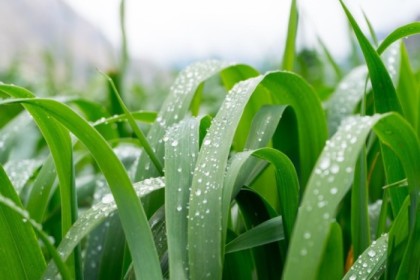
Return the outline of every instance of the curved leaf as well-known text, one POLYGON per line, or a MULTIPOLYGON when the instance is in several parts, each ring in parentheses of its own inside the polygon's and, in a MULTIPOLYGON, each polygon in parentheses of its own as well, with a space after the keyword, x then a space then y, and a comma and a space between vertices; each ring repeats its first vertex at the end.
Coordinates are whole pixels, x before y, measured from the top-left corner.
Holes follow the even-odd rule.
MULTIPOLYGON (((126 171, 112 150, 100 134, 85 121, 68 107, 54 100, 27 98, 29 99, 12 100, 4 101, 1 103, 16 102, 29 103, 40 108, 44 114, 48 114, 78 137, 80 141, 84 143, 97 161, 102 171, 108 182, 115 199, 118 206, 122 223, 133 258, 134 266, 137 275, 141 275, 146 278, 157 279, 162 278, 159 262, 151 233, 144 210, 136 196, 129 178, 126 171)), ((10 91, 19 90, 19 88, 12 86, 1 85, 0 90, 5 91, 10 91)))
POLYGON ((282 221, 281 217, 279 216, 262 223, 240 235, 233 240, 226 244, 225 249, 225 253, 230 253, 248 249, 263 245, 284 239, 284 235, 282 221))

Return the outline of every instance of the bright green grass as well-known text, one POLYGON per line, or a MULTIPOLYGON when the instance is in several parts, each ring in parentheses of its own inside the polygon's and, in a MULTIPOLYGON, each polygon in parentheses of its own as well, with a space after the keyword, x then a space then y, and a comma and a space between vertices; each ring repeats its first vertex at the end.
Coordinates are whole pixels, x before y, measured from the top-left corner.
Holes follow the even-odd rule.
MULTIPOLYGON (((420 77, 412 68, 402 38, 420 33, 420 24, 415 22, 396 29, 376 48, 363 33, 343 3, 343 8, 359 44, 365 63, 345 74, 321 42, 327 63, 339 81, 330 89, 314 84, 294 50, 298 23, 297 4, 293 0, 285 53, 281 70, 261 74, 251 66, 211 60, 192 64, 179 74, 158 112, 130 111, 123 102, 127 89, 109 79, 110 98, 117 102, 107 109, 100 104, 80 98, 51 99, 37 98, 34 93, 14 85, 0 84, 1 107, 4 112, 0 135, 0 279, 53 279, 60 275, 64 279, 347 279, 418 279, 420 275, 420 121, 420 77), (201 113, 205 105, 202 98, 210 90, 204 84, 216 76, 228 92, 214 116, 201 113)), ((374 31, 365 14, 372 39, 376 42, 374 31)), ((121 68, 125 70, 128 55, 125 51, 121 68)))

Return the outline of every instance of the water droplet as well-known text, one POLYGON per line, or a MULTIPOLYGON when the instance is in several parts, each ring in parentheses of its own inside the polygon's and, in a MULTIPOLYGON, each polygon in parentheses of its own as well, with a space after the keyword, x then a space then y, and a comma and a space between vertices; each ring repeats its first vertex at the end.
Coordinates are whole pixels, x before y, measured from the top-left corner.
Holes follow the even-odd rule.
POLYGON ((326 157, 324 157, 321 161, 319 167, 320 165, 320 168, 324 170, 328 168, 330 165, 330 158, 326 157))
POLYGON ((174 140, 171 144, 171 146, 176 147, 178 145, 178 141, 176 140, 174 140))
POLYGON ((176 209, 179 213, 182 209, 182 206, 179 205, 179 207, 178 205, 176 209))
POLYGON ((201 191, 200 189, 199 189, 195 192, 196 196, 200 196, 202 192, 201 191))
POLYGON ((305 240, 306 239, 310 239, 311 238, 311 234, 309 232, 305 232, 303 236, 305 240))
POLYGON ((114 201, 112 194, 108 194, 106 195, 101 199, 102 203, 110 203, 114 201))
POLYGON ((332 174, 336 174, 338 173, 340 169, 339 165, 335 164, 331 166, 331 172, 332 174))
POLYGON ((330 193, 334 195, 335 194, 338 192, 338 189, 334 187, 334 189, 333 187, 330 191, 330 193))
POLYGON ((368 253, 369 256, 371 257, 375 257, 376 253, 374 250, 370 250, 368 253))
POLYGON ((208 145, 211 143, 211 140, 207 139, 208 140, 205 140, 203 144, 207 146, 208 145))
POLYGON ((307 255, 307 251, 305 248, 301 250, 300 253, 301 256, 306 256, 307 255))

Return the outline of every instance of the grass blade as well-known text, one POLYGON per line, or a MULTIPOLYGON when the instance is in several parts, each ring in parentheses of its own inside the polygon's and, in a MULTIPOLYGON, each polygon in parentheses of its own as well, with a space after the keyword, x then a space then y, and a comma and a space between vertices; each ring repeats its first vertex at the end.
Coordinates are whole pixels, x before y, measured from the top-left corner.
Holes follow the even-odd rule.
POLYGON ((193 176, 189 204, 188 237, 189 259, 190 277, 193 279, 199 279, 209 277, 220 280, 222 271, 222 252, 220 247, 213 244, 221 244, 222 237, 221 233, 222 227, 222 204, 223 179, 231 144, 234 136, 234 129, 238 124, 243 110, 252 93, 255 89, 263 77, 257 77, 238 83, 229 93, 217 115, 214 119, 204 140, 197 160, 196 169, 193 176), (209 258, 202 255, 204 251, 211 257, 209 258))
POLYGON ((292 71, 294 66, 295 52, 295 48, 298 26, 298 17, 297 0, 292 0, 290 10, 288 29, 285 48, 283 56, 282 70, 292 71))
POLYGON ((343 263, 343 244, 342 231, 340 226, 337 222, 333 222, 331 225, 328 240, 324 252, 321 265, 318 274, 318 279, 322 280, 331 279, 339 279, 342 277, 344 264, 343 263))
MULTIPOLYGON (((410 195, 412 202, 410 208, 410 236, 415 236, 415 229, 418 189, 420 189, 420 173, 420 145, 412 129, 405 120, 397 114, 386 114, 369 117, 362 117, 352 118, 342 125, 338 131, 330 141, 323 152, 312 175, 303 199, 291 242, 285 273, 285 279, 307 278, 311 279, 318 267, 318 261, 326 239, 328 226, 339 202, 347 191, 352 180, 357 155, 364 143, 369 132, 372 127, 381 141, 392 149, 401 160, 406 173, 410 188, 410 195), (347 146, 342 150, 335 150, 340 146, 347 146), (312 261, 305 262, 306 257, 312 261), (341 182, 340 186, 334 182, 341 182)), ((420 252, 415 250, 414 243, 411 247, 407 246, 406 253, 414 260, 420 252)), ((406 271, 413 271, 417 270, 418 263, 411 263, 406 266, 406 271)))
MULTIPOLYGON (((41 112, 36 108, 34 109, 30 103, 23 106, 30 112, 42 133, 47 143, 53 157, 59 183, 60 187, 61 217, 61 236, 64 236, 73 223, 77 218, 77 202, 74 175, 73 156, 72 145, 69 132, 48 115, 41 112)), ((33 99, 34 95, 25 89, 3 85, 2 88, 6 88, 3 92, 15 98, 26 98, 33 99)), ((69 260, 68 265, 74 268, 70 270, 79 276, 81 272, 80 256, 77 251, 73 259, 69 260)))
MULTIPOLYGON (((29 217, 25 211, 25 215, 26 219, 2 203, 0 206, 0 232, 1 248, 0 261, 2 264, 0 267, 0 277, 11 279, 39 279, 45 267, 45 262, 38 241, 31 226, 27 221, 29 217)), ((0 164, 0 177, 1 195, 7 198, 7 202, 15 208, 21 209, 22 206, 18 196, 15 191, 2 166, 0 164)))
MULTIPOLYGON (((294 159, 291 155, 287 154, 295 164, 298 174, 302 193, 314 165, 325 143, 327 136, 327 127, 325 119, 325 115, 318 97, 312 88, 301 78, 293 73, 285 72, 273 72, 266 75, 261 84, 264 88, 272 93, 273 104, 288 104, 293 110, 297 120, 297 131, 300 139, 311 139, 310 143, 304 140, 294 144, 298 146, 298 155, 294 155, 294 159), (295 161, 296 156, 298 157, 295 161)), ((290 135, 290 131, 284 131, 277 140, 281 142, 285 140, 283 135, 290 135)), ((279 143, 273 143, 275 149, 279 143)))
POLYGON ((378 40, 374 29, 369 19, 363 10, 363 16, 367 24, 369 31, 370 34, 372 39, 375 46, 378 46, 378 40))
POLYGON ((167 184, 165 195, 165 205, 168 245, 168 249, 170 277, 174 279, 189 279, 188 264, 188 253, 185 249, 187 246, 187 220, 189 204, 190 189, 192 178, 191 174, 194 172, 195 164, 199 149, 199 139, 200 119, 187 118, 170 128, 165 137, 165 177, 167 184))
MULTIPOLYGON (((163 175, 163 169, 162 164, 155 154, 150 144, 141 130, 137 125, 133 116, 124 103, 114 83, 111 78, 104 74, 103 74, 107 79, 113 91, 118 102, 124 113, 129 123, 135 134, 139 140, 145 151, 154 165, 157 171, 161 175, 163 175)), ((123 6, 124 1, 120 4, 123 6)))
MULTIPOLYGON (((2 103, 13 102, 20 102, 29 103, 38 107, 45 113, 49 115, 55 119, 77 136, 81 142, 85 144, 96 160, 108 182, 118 206, 122 223, 131 252, 133 256, 134 267, 137 275, 141 275, 147 278, 154 279, 158 279, 162 277, 159 262, 151 233, 144 210, 135 194, 132 184, 124 168, 112 150, 98 132, 79 116, 66 106, 53 100, 28 98, 26 99, 3 101, 2 103)), ((12 86, 1 85, 0 88, 3 92, 18 91, 19 88, 12 86)))
MULTIPOLYGON (((58 247, 57 250, 62 258, 66 259, 81 240, 87 236, 92 230, 106 220, 106 218, 112 216, 118 210, 118 206, 115 202, 112 195, 110 193, 102 197, 101 202, 97 203, 90 209, 83 213, 69 231, 58 247)), ((141 182, 134 184, 136 195, 141 198, 146 196, 151 193, 164 187, 165 184, 162 178, 156 178, 154 179, 147 179, 141 182)), ((54 263, 50 262, 44 274, 47 279, 55 276, 56 270, 54 263)))
MULTIPOLYGON (((168 96, 162 106, 155 123, 152 126, 147 136, 155 152, 158 159, 163 159, 164 151, 164 144, 162 140, 168 128, 172 125, 178 122, 186 116, 190 107, 195 94, 203 82, 214 75, 224 70, 229 69, 229 73, 236 72, 238 73, 229 75, 230 79, 240 78, 241 80, 250 76, 243 77, 242 74, 248 74, 250 67, 243 65, 236 65, 214 60, 201 62, 191 65, 179 74, 172 87, 168 96)), ((155 177, 157 174, 156 170, 150 165, 150 161, 142 154, 138 162, 134 179, 138 180, 150 177, 155 177)), ((236 83, 238 80, 230 80, 230 83, 236 83)))
POLYGON ((392 111, 402 113, 401 107, 394 87, 391 79, 383 63, 378 54, 364 35, 351 14, 344 4, 342 0, 339 0, 343 8, 358 40, 366 61, 374 94, 376 113, 384 113, 392 111))
POLYGON ((226 244, 225 249, 225 253, 230 253, 248 249, 267 244, 273 242, 279 241, 284 239, 284 235, 282 221, 281 217, 279 216, 262 223, 242 234, 237 237, 233 240, 226 244))
POLYGON ((355 263, 351 268, 346 274, 342 280, 349 280, 361 278, 364 279, 379 279, 383 273, 385 269, 386 265, 387 247, 388 241, 388 235, 385 234, 372 243, 360 256, 355 263))
POLYGON ((368 178, 367 172, 366 149, 367 148, 363 147, 359 156, 355 169, 355 173, 353 185, 351 191, 351 226, 353 250, 353 255, 355 259, 370 245, 370 229, 368 211, 368 186, 367 182, 368 178))
POLYGON ((420 32, 420 22, 413 22, 398 28, 389 34, 383 41, 378 48, 377 51, 380 54, 384 52, 390 45, 398 40, 406 37, 412 35, 419 34, 420 32))

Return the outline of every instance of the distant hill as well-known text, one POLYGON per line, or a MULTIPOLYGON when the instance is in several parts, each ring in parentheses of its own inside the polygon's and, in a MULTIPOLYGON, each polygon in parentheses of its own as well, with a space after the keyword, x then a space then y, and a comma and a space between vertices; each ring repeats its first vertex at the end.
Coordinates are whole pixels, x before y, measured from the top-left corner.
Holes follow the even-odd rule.
POLYGON ((14 0, 12 1, 0 1, 0 67, 6 67, 16 60, 20 61, 24 65, 28 63, 33 66, 41 64, 45 58, 45 54, 49 53, 56 59, 67 64, 71 63, 72 67, 79 71, 89 65, 101 68, 112 66, 112 56, 113 50, 111 45, 101 33, 84 19, 79 16, 65 3, 59 0, 14 0))
MULTIPOLYGON (((19 65, 20 75, 24 75, 25 79, 37 80, 41 74, 45 73, 49 63, 53 65, 54 76, 62 80, 70 77, 79 81, 84 79, 97 68, 104 70, 112 69, 116 64, 116 50, 99 30, 78 14, 62 0, 2 0, 0 4, 0 72, 7 71, 11 64, 19 65)), ((156 75, 163 72, 152 63, 133 59, 131 67, 131 74, 147 84, 154 80, 156 75)))

